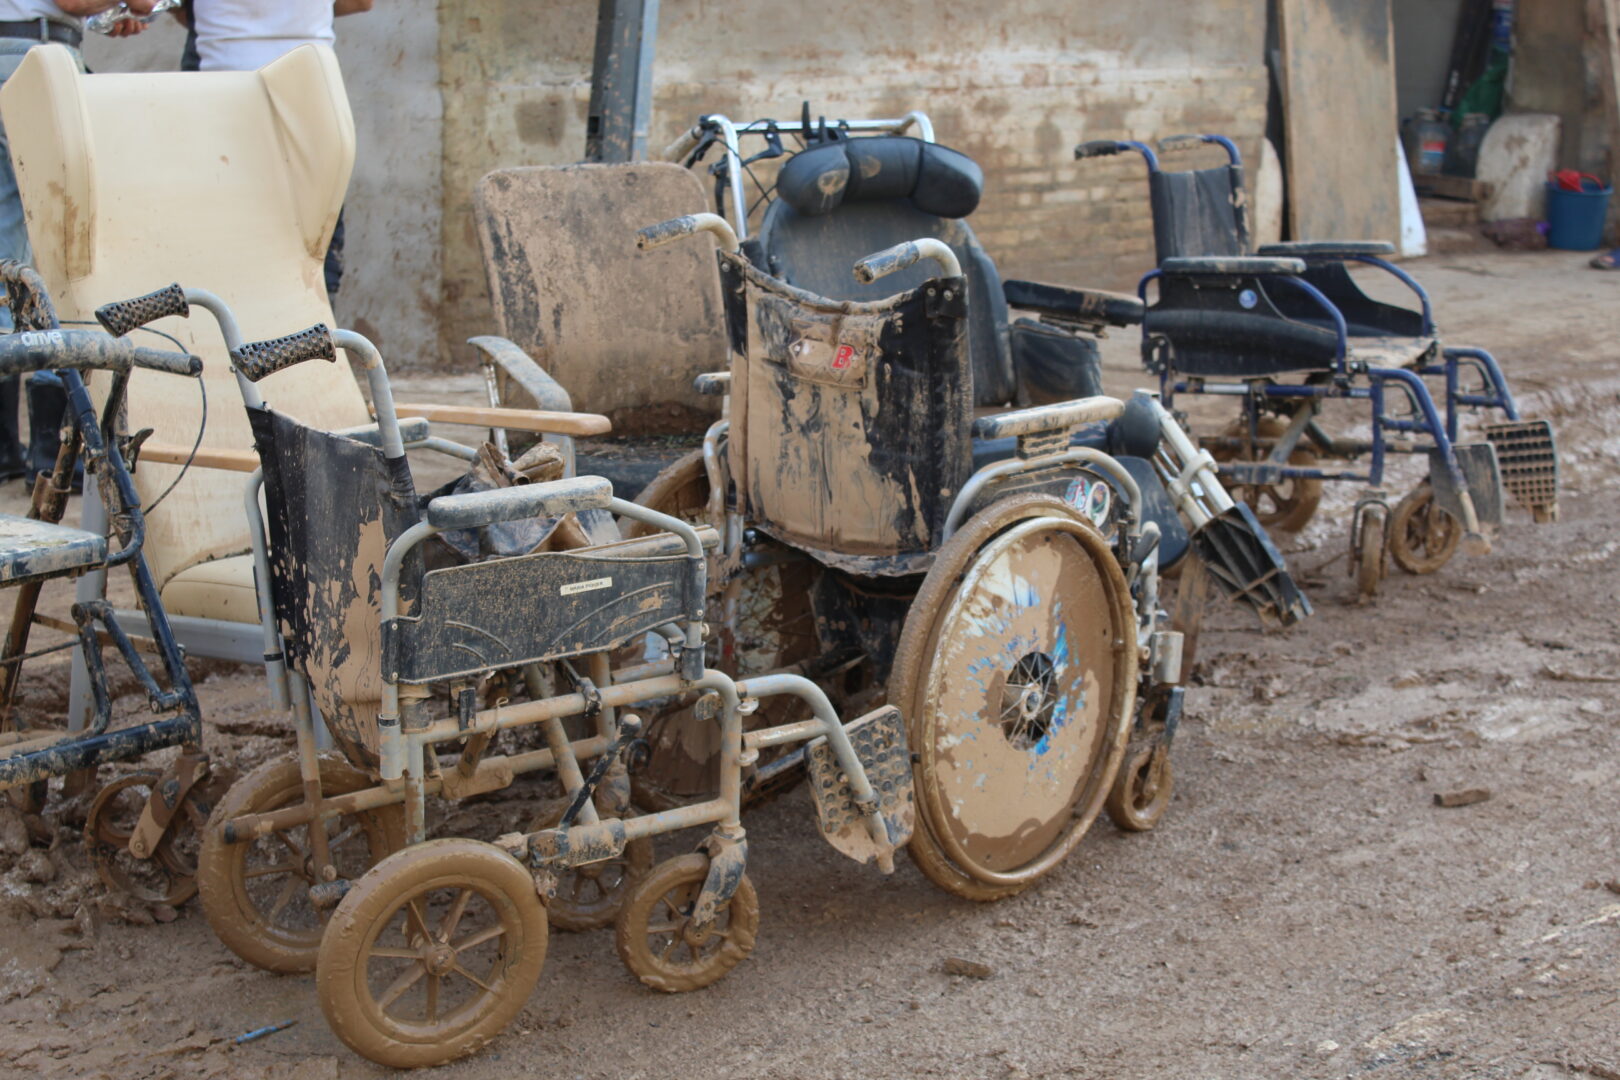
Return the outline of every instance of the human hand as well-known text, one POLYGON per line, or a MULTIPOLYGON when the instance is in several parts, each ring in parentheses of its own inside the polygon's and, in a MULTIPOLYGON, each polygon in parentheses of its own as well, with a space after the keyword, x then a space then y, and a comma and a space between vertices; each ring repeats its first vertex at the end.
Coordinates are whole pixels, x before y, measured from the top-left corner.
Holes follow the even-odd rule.
POLYGON ((113 38, 125 38, 137 35, 147 30, 147 25, 137 19, 123 19, 115 22, 106 35, 113 38))
POLYGON ((124 0, 126 8, 133 14, 139 16, 146 16, 151 14, 156 0, 124 0))

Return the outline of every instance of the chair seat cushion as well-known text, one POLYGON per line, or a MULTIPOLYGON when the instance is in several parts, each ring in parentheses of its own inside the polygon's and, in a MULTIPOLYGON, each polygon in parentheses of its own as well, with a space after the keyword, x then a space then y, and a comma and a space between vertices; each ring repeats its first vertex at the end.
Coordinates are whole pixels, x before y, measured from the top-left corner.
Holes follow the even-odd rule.
POLYGON ((240 555, 197 564, 176 575, 161 590, 161 599, 168 614, 251 624, 259 622, 252 555, 240 555))
POLYGON ((103 562, 107 556, 107 539, 96 533, 11 515, 0 515, 0 584, 12 584, 30 580, 37 580, 82 571, 103 562))

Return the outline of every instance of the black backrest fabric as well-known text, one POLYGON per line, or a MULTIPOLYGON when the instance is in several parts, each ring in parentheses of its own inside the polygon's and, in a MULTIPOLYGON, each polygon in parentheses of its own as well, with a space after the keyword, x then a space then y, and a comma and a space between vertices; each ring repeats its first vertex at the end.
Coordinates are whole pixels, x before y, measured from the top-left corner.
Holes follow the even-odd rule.
MULTIPOLYGON (((288 665, 308 679, 317 707, 332 733, 356 763, 375 760, 377 742, 375 722, 382 684, 380 669, 380 570, 387 545, 420 519, 414 489, 406 460, 389 461, 375 447, 305 426, 268 408, 248 409, 264 476, 273 599, 288 665)), ((402 609, 413 593, 420 567, 409 563, 402 575, 402 609)))
POLYGON ((983 173, 977 163, 959 151, 903 135, 837 139, 799 152, 783 165, 777 178, 776 195, 804 215, 824 214, 847 202, 907 199, 920 211, 948 218, 964 218, 977 208, 983 191, 983 173))
POLYGON ((817 215, 802 214, 781 198, 768 208, 757 235, 765 268, 791 285, 830 299, 873 301, 913 289, 941 273, 936 263, 925 261, 869 284, 861 284, 852 273, 858 259, 906 241, 930 236, 948 243, 957 256, 968 284, 969 314, 969 344, 973 373, 973 400, 976 405, 997 405, 1013 401, 1018 389, 1007 335, 1009 316, 998 272, 965 221, 925 213, 903 199, 891 199, 875 202, 844 202, 831 211, 817 215))
POLYGON ((1050 404, 1103 394, 1100 351, 1096 341, 1031 319, 1021 318, 1012 325, 1009 336, 1015 367, 1030 405, 1050 404))
POLYGON ((1156 171, 1150 175, 1150 191, 1157 259, 1160 264, 1172 257, 1240 256, 1248 254, 1250 241, 1242 167, 1230 165, 1201 170, 1174 172, 1156 171))

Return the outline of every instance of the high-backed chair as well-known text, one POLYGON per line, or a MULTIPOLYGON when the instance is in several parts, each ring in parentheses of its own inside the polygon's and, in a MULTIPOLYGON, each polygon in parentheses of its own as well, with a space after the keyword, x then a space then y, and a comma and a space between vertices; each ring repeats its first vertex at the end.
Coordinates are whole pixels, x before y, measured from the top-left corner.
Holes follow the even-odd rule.
MULTIPOLYGON (((63 46, 32 49, 0 95, 35 258, 65 322, 92 320, 95 307, 177 281, 206 288, 228 299, 247 338, 267 338, 332 318, 321 267, 350 176, 356 148, 353 124, 336 58, 328 48, 304 45, 257 72, 86 75, 63 46)), ((147 557, 171 615, 245 624, 245 641, 256 643, 258 615, 241 474, 192 467, 148 519, 147 557)), ((166 318, 152 325, 204 360, 208 408, 202 450, 249 452, 253 445, 221 335, 211 319, 166 318)), ((345 361, 275 375, 265 388, 298 419, 327 429, 368 423, 366 403, 345 361)), ((203 419, 201 397, 176 398, 169 382, 136 375, 127 392, 131 429, 154 428, 151 442, 191 448, 203 419)), ((136 472, 138 491, 147 505, 173 482, 181 467, 144 459, 136 472)))

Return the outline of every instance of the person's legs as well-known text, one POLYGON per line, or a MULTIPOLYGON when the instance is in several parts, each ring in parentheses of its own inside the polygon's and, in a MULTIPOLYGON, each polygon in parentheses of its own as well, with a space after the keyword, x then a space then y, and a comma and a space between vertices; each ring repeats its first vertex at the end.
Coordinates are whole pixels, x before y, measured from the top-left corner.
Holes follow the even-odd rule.
POLYGON ((324 267, 325 286, 330 301, 337 294, 341 281, 344 264, 343 257, 345 232, 343 211, 341 207, 333 235, 325 256, 324 267))
MULTIPOLYGON (((2 120, 0 120, 0 258, 31 262, 31 251, 18 188, 2 120)), ((19 379, 14 375, 0 381, 0 481, 9 480, 24 474, 26 466, 19 434, 19 379)), ((32 43, 15 39, 0 39, 0 86, 14 73, 32 43)), ((0 303, 0 333, 10 333, 13 327, 10 308, 0 303)))

